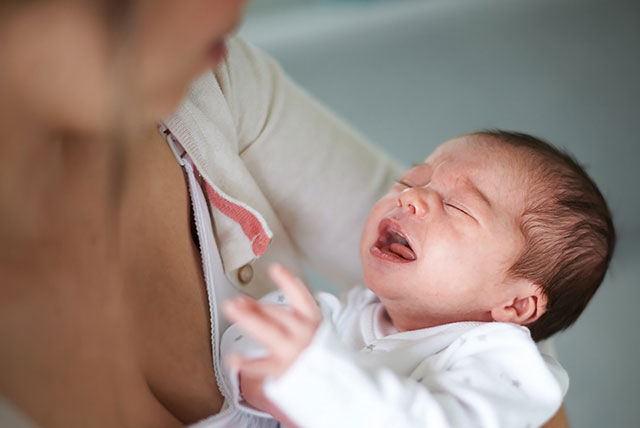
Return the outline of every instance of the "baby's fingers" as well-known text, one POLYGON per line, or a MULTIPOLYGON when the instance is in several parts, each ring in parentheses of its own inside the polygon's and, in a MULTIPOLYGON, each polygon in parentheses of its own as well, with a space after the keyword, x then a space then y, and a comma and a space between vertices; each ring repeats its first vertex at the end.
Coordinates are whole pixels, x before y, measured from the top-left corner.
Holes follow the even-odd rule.
POLYGON ((263 302, 261 302, 261 310, 266 314, 279 322, 281 327, 286 330, 291 340, 305 345, 309 343, 317 328, 317 323, 304 317, 302 317, 290 310, 290 309, 279 304, 274 304, 263 302))
POLYGON ((321 316, 318 306, 314 298, 303 282, 292 273, 281 265, 276 263, 271 265, 269 269, 269 273, 271 278, 288 298, 289 303, 293 309, 311 320, 320 320, 321 316))
POLYGON ((225 302, 223 306, 223 311, 227 317, 238 325, 240 329, 262 344, 273 353, 278 354, 279 348, 288 338, 288 334, 286 328, 276 319, 272 317, 263 310, 259 303, 245 297, 241 297, 225 302))
POLYGON ((279 367, 272 357, 267 357, 254 359, 250 358, 245 358, 236 354, 231 354, 226 360, 226 365, 230 368, 237 369, 241 376, 247 376, 251 377, 262 378, 273 375, 279 375, 279 367))

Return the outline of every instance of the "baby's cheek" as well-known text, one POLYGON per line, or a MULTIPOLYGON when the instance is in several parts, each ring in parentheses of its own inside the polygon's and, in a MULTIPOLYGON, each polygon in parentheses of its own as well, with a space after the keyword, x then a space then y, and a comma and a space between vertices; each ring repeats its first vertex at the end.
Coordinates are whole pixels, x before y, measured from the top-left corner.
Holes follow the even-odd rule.
POLYGON ((370 245, 378 239, 378 225, 385 214, 387 210, 385 206, 389 204, 383 198, 376 203, 369 213, 362 231, 360 242, 361 257, 366 250, 367 252, 370 245))
POLYGON ((389 212, 389 199, 383 198, 377 202, 370 211, 367 218, 366 223, 366 228, 377 228, 377 226, 388 210, 389 212))

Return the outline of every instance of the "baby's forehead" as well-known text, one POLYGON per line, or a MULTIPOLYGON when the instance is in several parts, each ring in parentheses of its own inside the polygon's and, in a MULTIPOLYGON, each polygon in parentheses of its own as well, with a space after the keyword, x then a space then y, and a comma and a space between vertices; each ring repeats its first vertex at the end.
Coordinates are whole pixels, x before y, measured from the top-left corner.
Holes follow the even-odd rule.
POLYGON ((522 153, 502 144, 471 135, 456 138, 441 144, 425 161, 419 173, 424 174, 427 181, 434 181, 436 185, 443 184, 447 187, 476 187, 496 205, 513 212, 517 212, 529 199, 532 180, 529 167, 522 153))
POLYGON ((423 162, 433 168, 444 167, 454 167, 458 165, 462 165, 473 170, 478 173, 487 172, 494 172, 498 169, 515 169, 522 170, 522 154, 511 148, 492 139, 471 134, 455 138, 447 141, 438 146, 423 162))

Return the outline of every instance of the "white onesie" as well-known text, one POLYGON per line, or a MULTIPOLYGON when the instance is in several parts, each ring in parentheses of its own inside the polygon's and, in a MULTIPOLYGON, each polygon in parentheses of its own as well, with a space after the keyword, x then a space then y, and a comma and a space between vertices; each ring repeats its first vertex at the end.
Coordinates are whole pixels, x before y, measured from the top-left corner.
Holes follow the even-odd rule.
MULTIPOLYGON (((365 287, 355 287, 340 300, 332 294, 321 293, 317 296, 324 318, 309 347, 304 350, 291 368, 280 377, 266 382, 265 393, 290 419, 305 428, 374 427, 536 427, 545 423, 557 411, 568 388, 568 375, 554 359, 539 352, 527 328, 508 323, 460 322, 412 331, 398 332, 391 324, 378 298, 365 287)), ((221 349, 223 358, 233 351, 258 357, 264 350, 233 325, 223 334, 221 349)), ((239 396, 237 373, 226 373, 228 385, 233 385, 235 411, 244 415, 250 426, 275 426, 267 415, 252 408, 239 396)), ((283 303, 284 296, 273 292, 262 300, 283 303)))

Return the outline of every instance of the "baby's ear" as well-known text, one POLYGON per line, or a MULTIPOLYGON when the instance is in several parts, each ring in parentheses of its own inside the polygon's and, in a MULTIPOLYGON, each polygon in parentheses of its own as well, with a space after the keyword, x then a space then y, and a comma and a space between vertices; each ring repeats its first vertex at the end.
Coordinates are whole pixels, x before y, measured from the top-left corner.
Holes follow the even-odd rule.
POLYGON ((521 325, 526 325, 535 321, 545 313, 547 304, 547 298, 540 287, 535 284, 525 280, 520 280, 516 284, 512 285, 514 292, 508 299, 495 306, 491 311, 491 315, 494 321, 505 322, 509 322, 521 325))

